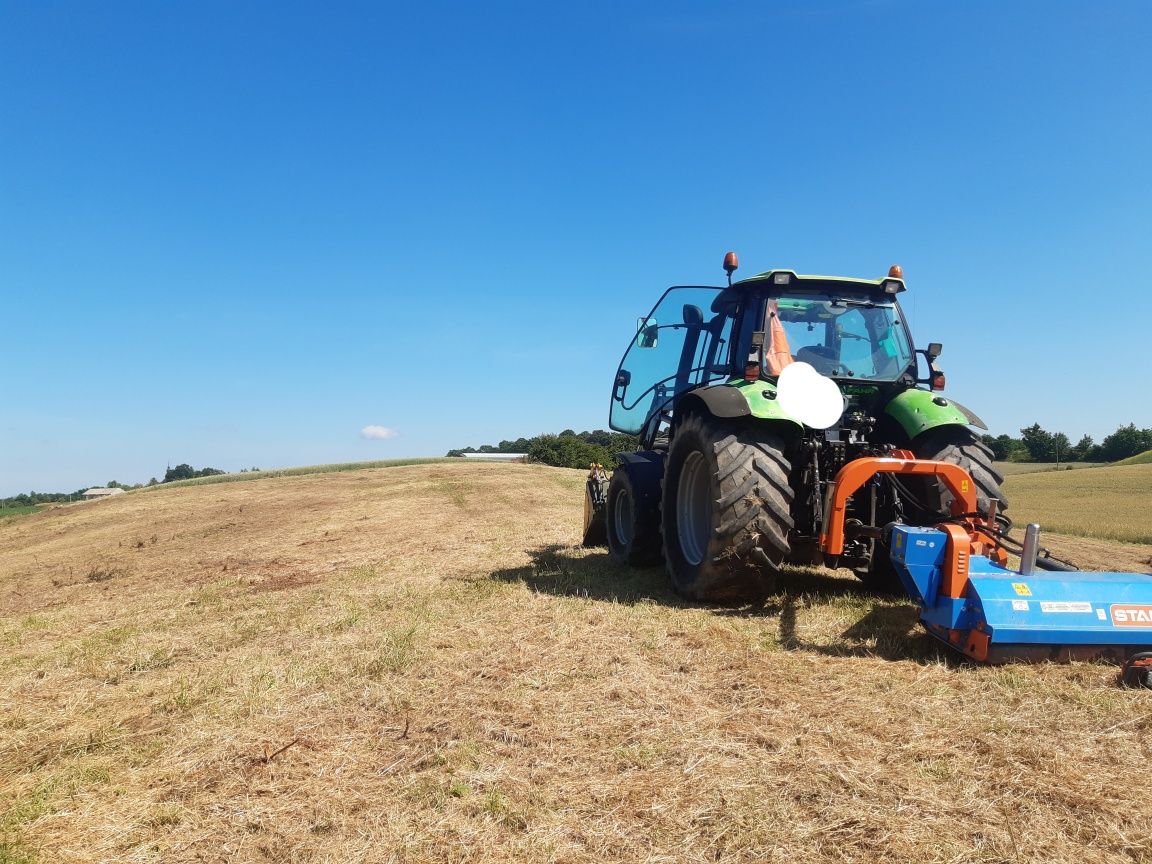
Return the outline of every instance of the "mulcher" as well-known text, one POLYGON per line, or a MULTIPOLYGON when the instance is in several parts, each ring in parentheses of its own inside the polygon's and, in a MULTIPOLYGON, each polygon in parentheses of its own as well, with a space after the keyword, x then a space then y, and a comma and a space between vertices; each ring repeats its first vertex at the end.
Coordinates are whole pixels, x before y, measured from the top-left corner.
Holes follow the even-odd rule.
POLYGON ((624 455, 611 475, 594 465, 586 489, 584 543, 607 546, 614 560, 633 567, 665 563, 674 589, 687 598, 710 602, 740 602, 762 598, 785 562, 849 568, 874 591, 903 591, 920 605, 920 620, 931 635, 977 661, 1105 659, 1122 663, 1125 683, 1152 687, 1152 574, 1082 572, 1039 547, 1039 526, 1029 524, 1022 542, 1015 541, 992 455, 971 427, 988 428, 970 409, 943 395, 946 379, 936 362, 943 349, 938 342, 917 350, 898 299, 906 287, 899 265, 877 280, 805 275, 779 268, 733 283, 737 255, 726 254, 727 285, 670 287, 639 325, 613 380, 610 427, 639 436, 642 450, 624 455), (1018 569, 1008 569, 1009 551, 1020 558, 1018 569))

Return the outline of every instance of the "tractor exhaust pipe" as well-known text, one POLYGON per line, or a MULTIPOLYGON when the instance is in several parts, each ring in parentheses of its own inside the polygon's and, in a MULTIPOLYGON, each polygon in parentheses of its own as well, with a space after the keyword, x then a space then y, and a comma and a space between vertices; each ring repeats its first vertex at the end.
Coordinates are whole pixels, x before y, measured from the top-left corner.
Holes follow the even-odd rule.
POLYGON ((1051 556, 1050 551, 1039 546, 1040 526, 1035 523, 1027 525, 1023 546, 1020 555, 1021 561, 1019 571, 1020 575, 1030 575, 1037 569, 1058 572, 1079 572, 1079 568, 1070 563, 1051 556))
POLYGON ((1032 523, 1026 526, 1023 548, 1020 557, 1020 566, 1018 572, 1022 575, 1030 575, 1035 571, 1039 549, 1040 524, 1032 523))

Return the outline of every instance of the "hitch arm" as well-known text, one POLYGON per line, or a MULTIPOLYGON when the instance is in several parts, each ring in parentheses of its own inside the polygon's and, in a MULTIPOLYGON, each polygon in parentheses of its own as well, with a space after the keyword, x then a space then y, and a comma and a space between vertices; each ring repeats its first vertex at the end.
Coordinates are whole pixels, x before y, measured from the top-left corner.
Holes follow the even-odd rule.
POLYGON ((843 554, 845 535, 845 517, 848 500, 874 475, 884 473, 907 475, 934 476, 940 479, 953 495, 952 512, 956 516, 977 511, 977 499, 972 478, 962 467, 948 462, 910 458, 864 457, 849 462, 842 467, 826 491, 820 545, 823 552, 833 557, 843 554))

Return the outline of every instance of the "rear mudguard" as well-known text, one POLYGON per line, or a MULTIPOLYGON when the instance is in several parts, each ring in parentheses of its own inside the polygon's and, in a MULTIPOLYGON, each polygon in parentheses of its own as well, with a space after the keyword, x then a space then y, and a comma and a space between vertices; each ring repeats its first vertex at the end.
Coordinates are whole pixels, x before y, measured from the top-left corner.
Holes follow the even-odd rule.
POLYGON ((619 464, 616 470, 627 473, 632 482, 633 489, 639 497, 641 506, 659 508, 661 493, 661 485, 664 469, 665 453, 657 451, 638 451, 640 452, 618 454, 619 464))
POLYGON ((885 407, 884 412, 898 423, 911 440, 929 430, 946 425, 973 425, 981 429, 988 429, 983 421, 968 409, 954 401, 928 391, 916 389, 908 389, 895 396, 885 407))
POLYGON ((769 381, 761 380, 750 382, 737 378, 725 383, 701 388, 689 392, 682 398, 678 407, 682 410, 693 404, 701 405, 713 416, 723 419, 751 416, 758 419, 780 421, 798 431, 802 431, 803 425, 781 409, 776 399, 776 386, 769 381))
MULTIPOLYGON (((655 513, 659 510, 665 454, 657 451, 642 451, 618 454, 619 463, 614 471, 628 474, 637 497, 636 506, 647 509, 655 513)), ((586 483, 583 546, 603 546, 608 544, 607 530, 609 477, 596 465, 586 483)))

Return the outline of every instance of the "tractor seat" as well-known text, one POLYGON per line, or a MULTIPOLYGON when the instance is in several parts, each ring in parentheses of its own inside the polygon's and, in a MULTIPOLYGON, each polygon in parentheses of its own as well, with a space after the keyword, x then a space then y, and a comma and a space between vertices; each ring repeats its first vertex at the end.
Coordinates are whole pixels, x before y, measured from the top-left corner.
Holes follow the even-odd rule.
POLYGON ((824 346, 806 346, 799 349, 795 356, 797 361, 807 363, 822 374, 833 374, 837 364, 837 359, 833 350, 824 346))

